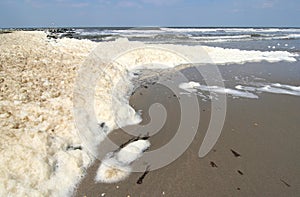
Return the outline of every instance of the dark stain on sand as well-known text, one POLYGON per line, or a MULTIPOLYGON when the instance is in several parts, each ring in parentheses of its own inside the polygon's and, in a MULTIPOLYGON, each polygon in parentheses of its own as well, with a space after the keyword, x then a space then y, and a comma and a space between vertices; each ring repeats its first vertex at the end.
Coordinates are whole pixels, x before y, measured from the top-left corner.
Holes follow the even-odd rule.
POLYGON ((146 176, 150 171, 149 166, 147 168, 141 177, 140 176, 136 183, 138 184, 142 184, 144 179, 146 176))
POLYGON ((244 174, 241 170, 237 170, 237 171, 240 175, 244 175, 244 174))
POLYGON ((284 180, 282 179, 280 179, 280 180, 285 186, 290 187, 292 186, 284 180))
POLYGON ((241 154, 232 149, 230 149, 234 156, 237 157, 241 157, 241 154))
POLYGON ((215 162, 211 161, 210 162, 211 167, 213 167, 217 168, 218 167, 215 162))

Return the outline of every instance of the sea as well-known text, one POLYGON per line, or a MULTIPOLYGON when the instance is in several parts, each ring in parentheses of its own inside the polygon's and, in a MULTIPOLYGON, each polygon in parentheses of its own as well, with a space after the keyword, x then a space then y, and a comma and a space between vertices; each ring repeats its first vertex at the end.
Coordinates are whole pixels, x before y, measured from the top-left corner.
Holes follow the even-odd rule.
POLYGON ((112 41, 121 38, 126 38, 130 41, 139 41, 154 44, 160 43, 161 44, 171 44, 194 45, 202 45, 226 48, 234 48, 244 50, 275 51, 287 51, 296 53, 300 53, 300 28, 281 28, 273 27, 275 28, 235 27, 216 28, 214 27, 141 27, 137 28, 121 27, 88 27, 84 28, 61 28, 49 29, 49 31, 55 33, 57 37, 65 37, 81 39, 87 39, 98 42, 112 41))

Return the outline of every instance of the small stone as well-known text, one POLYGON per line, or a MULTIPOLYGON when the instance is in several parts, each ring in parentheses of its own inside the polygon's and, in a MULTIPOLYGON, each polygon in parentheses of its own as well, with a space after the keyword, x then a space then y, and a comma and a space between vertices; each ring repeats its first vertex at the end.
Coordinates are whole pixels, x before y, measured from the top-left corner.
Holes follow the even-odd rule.
POLYGON ((254 123, 254 126, 258 126, 258 123, 254 123))
POLYGON ((165 192, 163 190, 162 195, 165 195, 165 192))
POLYGON ((116 189, 119 189, 119 186, 117 184, 116 189))
POLYGON ((106 194, 107 193, 102 193, 101 196, 104 197, 106 194))

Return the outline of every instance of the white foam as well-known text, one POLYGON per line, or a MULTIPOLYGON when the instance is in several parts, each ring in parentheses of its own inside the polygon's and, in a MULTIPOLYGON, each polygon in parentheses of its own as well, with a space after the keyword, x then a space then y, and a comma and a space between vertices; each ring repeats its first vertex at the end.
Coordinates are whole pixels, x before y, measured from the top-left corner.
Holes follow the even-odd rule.
POLYGON ((150 147, 150 142, 147 140, 137 140, 127 145, 119 151, 116 155, 117 160, 122 163, 128 165, 132 163, 134 161, 141 157, 143 153, 146 149, 150 147))
POLYGON ((251 40, 255 39, 250 36, 252 35, 233 35, 231 36, 194 36, 190 37, 190 38, 203 43, 208 43, 225 42, 236 41, 247 40, 251 40))
POLYGON ((263 92, 277 94, 283 94, 296 96, 300 96, 300 86, 294 86, 277 83, 269 83, 265 84, 259 83, 261 84, 253 84, 256 86, 252 86, 238 85, 234 87, 239 90, 243 90, 253 92, 258 92, 256 93, 263 92))
POLYGON ((131 170, 130 166, 125 166, 119 163, 116 159, 117 158, 111 157, 113 158, 107 158, 103 160, 100 166, 97 171, 95 179, 96 182, 111 183, 113 183, 121 181, 125 179, 130 175, 131 171, 131 170))
POLYGON ((48 41, 44 32, 21 32, 17 31, 8 35, 1 35, 0 59, 1 63, 9 61, 13 66, 7 67, 4 72, 7 82, 14 85, 10 86, 10 91, 2 92, 2 98, 0 105, 6 107, 1 109, 0 114, 4 116, 0 118, 1 131, 0 136, 0 196, 69 196, 82 176, 85 174, 85 170, 94 159, 86 149, 78 135, 71 112, 73 107, 72 94, 74 74, 72 68, 77 69, 74 65, 79 64, 84 59, 96 44, 89 41, 65 39, 48 41), (27 79, 23 82, 16 80, 19 76, 15 70, 21 65, 25 66, 21 76, 27 79), (19 91, 18 83, 22 83, 24 93, 19 91), (18 121, 19 126, 13 130, 12 126, 18 121), (5 115, 8 111, 12 112, 9 116, 5 115), (53 95, 57 90, 59 94, 53 95), (39 92, 43 92, 42 97, 39 92), (10 77, 13 72, 13 78, 10 77))
POLYGON ((293 62, 297 61, 295 57, 299 56, 297 54, 293 54, 285 51, 268 51, 264 52, 260 51, 250 51, 235 49, 227 49, 216 47, 203 47, 207 52, 211 59, 213 63, 218 64, 238 63, 253 62, 258 62, 262 61, 275 62, 284 61, 293 62))
POLYGON ((179 84, 179 88, 180 88, 190 93, 195 93, 200 96, 206 99, 210 97, 204 95, 200 92, 200 95, 198 91, 205 91, 212 93, 217 93, 230 95, 236 98, 236 97, 245 98, 250 98, 255 99, 259 98, 257 94, 263 92, 277 94, 283 94, 296 96, 300 96, 300 86, 294 86, 277 83, 273 83, 268 84, 258 83, 254 86, 244 85, 237 85, 236 84, 235 89, 224 88, 226 87, 211 86, 201 85, 201 84, 197 82, 191 81, 191 82, 179 84))
POLYGON ((258 96, 252 93, 244 91, 240 91, 232 89, 222 87, 214 86, 210 86, 202 85, 199 83, 195 82, 191 81, 193 82, 183 83, 179 84, 179 87, 189 92, 194 92, 190 89, 205 91, 212 93, 212 92, 215 93, 231 95, 234 97, 253 98, 258 98, 258 96))
POLYGON ((179 84, 179 87, 182 89, 186 90, 193 89, 201 86, 200 85, 198 82, 191 81, 187 83, 183 83, 179 84))
POLYGON ((300 91, 294 90, 288 90, 284 88, 278 88, 274 87, 271 85, 265 85, 265 86, 258 88, 257 87, 257 91, 272 93, 277 94, 285 94, 289 95, 300 96, 300 91))
POLYGON ((296 91, 300 91, 300 86, 294 86, 277 83, 273 83, 275 84, 272 84, 272 86, 282 88, 284 88, 296 91))
POLYGON ((161 30, 168 32, 217 32, 236 33, 244 32, 251 33, 266 33, 291 32, 300 32, 300 29, 292 28, 281 29, 277 28, 161 28, 161 30))
POLYGON ((131 171, 131 164, 142 156, 142 155, 150 146, 150 142, 147 140, 138 140, 132 142, 128 144, 116 153, 108 153, 104 159, 103 159, 101 164, 97 171, 97 174, 95 178, 96 182, 113 183, 118 182, 123 180, 125 179, 130 175, 131 171))

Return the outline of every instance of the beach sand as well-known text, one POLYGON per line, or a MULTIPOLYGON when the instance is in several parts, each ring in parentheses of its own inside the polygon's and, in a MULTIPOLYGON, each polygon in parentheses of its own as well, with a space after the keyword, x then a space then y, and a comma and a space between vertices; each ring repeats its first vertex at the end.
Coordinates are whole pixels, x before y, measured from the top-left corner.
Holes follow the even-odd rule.
MULTIPOLYGON (((227 110, 225 123, 220 137, 213 149, 203 158, 198 157, 198 152, 209 124, 211 112, 211 101, 202 101, 199 97, 199 106, 201 110, 200 124, 196 136, 186 152, 171 164, 157 170, 151 171, 145 176, 142 184, 135 183, 143 173, 132 173, 129 178, 119 183, 109 184, 95 183, 94 178, 100 162, 96 162, 87 170, 87 175, 79 185, 75 196, 132 196, 254 196, 298 196, 300 192, 300 172, 299 168, 300 156, 300 135, 299 131, 300 125, 299 111, 300 107, 300 98, 296 96, 266 93, 260 93, 259 99, 235 98, 228 96, 227 101, 227 110)), ((175 94, 158 83, 151 85, 143 86, 137 89, 131 97, 130 103, 137 110, 144 110, 142 125, 150 122, 150 118, 147 113, 150 106, 154 103, 163 104, 168 113, 166 121, 161 131, 150 137, 151 147, 149 151, 156 149, 166 144, 176 133, 180 119, 180 112, 179 99, 172 94, 175 94)), ((300 70, 299 63, 248 63, 244 65, 236 65, 218 66, 227 87, 235 87, 237 77, 246 81, 265 79, 270 82, 279 82, 284 84, 299 85, 300 81, 300 70)), ((116 144, 120 145, 132 137, 120 129, 111 132, 109 136, 116 144)), ((201 77, 194 74, 194 68, 187 68, 182 71, 191 81, 202 81, 201 77)), ((176 75, 170 74, 169 79, 176 81, 176 75)), ((209 66, 201 66, 200 70, 205 71, 209 66)))

